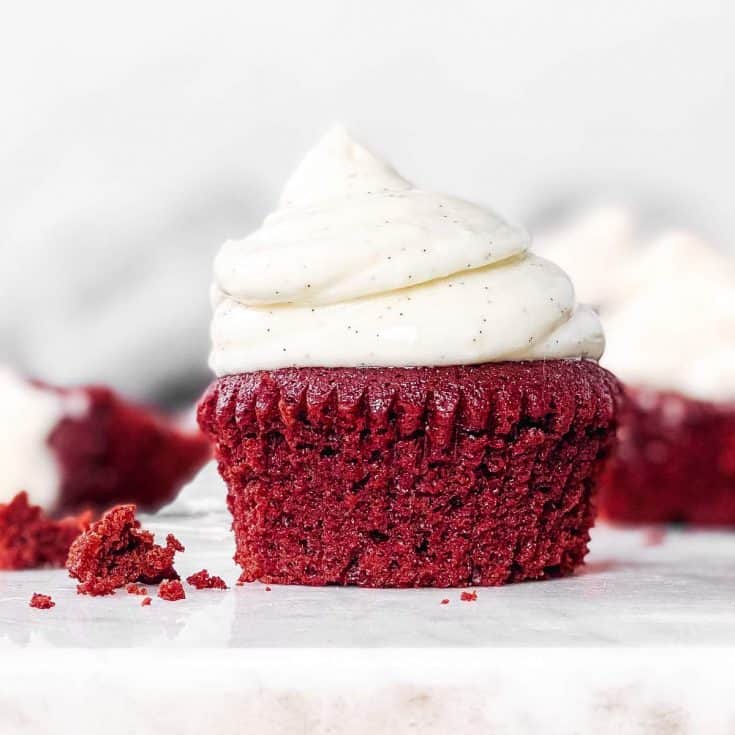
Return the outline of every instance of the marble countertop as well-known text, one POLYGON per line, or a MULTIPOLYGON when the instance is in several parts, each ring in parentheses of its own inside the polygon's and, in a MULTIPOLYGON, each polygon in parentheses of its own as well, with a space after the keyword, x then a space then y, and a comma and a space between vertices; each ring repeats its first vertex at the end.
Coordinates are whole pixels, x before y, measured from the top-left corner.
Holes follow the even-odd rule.
POLYGON ((235 587, 238 570, 231 558, 235 549, 223 500, 224 489, 210 466, 182 494, 177 502, 143 523, 162 539, 170 530, 186 545, 186 553, 177 555, 177 568, 184 577, 204 567, 232 585, 229 591, 197 591, 187 586, 187 599, 173 604, 154 597, 150 608, 140 607, 140 598, 119 591, 113 597, 95 598, 76 595, 75 583, 62 569, 0 574, 0 644, 5 650, 33 646, 97 648, 122 647, 193 647, 204 648, 281 647, 601 646, 684 645, 735 645, 735 532, 644 529, 626 530, 602 525, 594 529, 587 564, 572 578, 478 589, 476 602, 460 602, 460 590, 383 590, 273 586, 269 592, 261 583, 235 587), (27 604, 33 592, 52 594, 57 606, 48 612, 31 609, 27 604))
MULTIPOLYGON (((121 592, 107 599, 77 596, 74 582, 59 570, 0 574, 0 646, 5 666, 0 675, 0 698, 18 705, 21 719, 29 713, 22 704, 44 677, 55 685, 46 689, 48 717, 61 700, 80 696, 80 687, 110 690, 112 680, 126 683, 128 703, 141 719, 133 732, 144 732, 151 704, 142 692, 160 688, 151 671, 139 677, 144 662, 180 683, 177 691, 194 686, 231 691, 234 675, 253 706, 263 706, 255 691, 274 696, 267 682, 289 680, 287 690, 302 703, 283 710, 301 716, 318 698, 344 691, 350 681, 363 693, 383 684, 387 703, 401 691, 440 699, 467 681, 486 722, 502 723, 511 709, 487 708, 489 692, 501 682, 517 711, 527 685, 537 682, 547 694, 567 678, 585 691, 579 715, 592 718, 604 701, 612 713, 618 705, 604 697, 634 697, 643 672, 650 671, 654 681, 665 670, 670 684, 645 694, 645 708, 654 700, 669 714, 691 699, 686 721, 717 728, 711 717, 735 717, 727 697, 727 713, 711 706, 720 678, 715 672, 732 669, 735 647, 735 533, 596 527, 587 565, 572 578, 478 590, 476 602, 461 602, 459 590, 376 590, 249 585, 238 587, 228 515, 221 510, 223 490, 209 467, 171 507, 143 522, 162 538, 169 530, 183 541, 187 551, 176 559, 182 577, 204 567, 231 583, 230 591, 197 591, 187 586, 187 600, 169 603, 154 597, 151 607, 142 608, 138 597, 121 592), (33 591, 52 594, 57 606, 47 612, 27 606, 33 591), (691 720, 691 711, 700 711, 705 719, 691 720)), ((403 710, 427 714, 413 703, 403 710)), ((0 728, 6 718, 0 705, 0 728)), ((434 722, 447 724, 437 713, 434 722)))

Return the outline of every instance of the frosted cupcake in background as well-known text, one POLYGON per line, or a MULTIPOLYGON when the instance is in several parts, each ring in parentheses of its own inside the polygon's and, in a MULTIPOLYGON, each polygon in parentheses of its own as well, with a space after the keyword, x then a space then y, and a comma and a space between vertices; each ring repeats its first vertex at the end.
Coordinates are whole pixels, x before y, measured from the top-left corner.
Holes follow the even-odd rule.
POLYGON ((215 261, 212 367, 218 377, 199 405, 199 423, 214 441, 221 474, 226 481, 242 581, 387 587, 490 585, 569 574, 583 562, 594 517, 592 495, 614 439, 618 381, 596 363, 605 345, 598 317, 591 308, 577 305, 571 281, 559 267, 530 253, 528 235, 487 210, 452 197, 419 190, 337 127, 308 154, 288 183, 276 211, 249 238, 225 243, 215 261))
POLYGON ((594 208, 559 225, 543 230, 534 236, 534 250, 540 255, 554 262, 568 274, 574 284, 576 296, 579 301, 590 305, 602 313, 622 299, 624 295, 626 274, 636 251, 636 232, 635 219, 627 209, 619 206, 608 205, 594 208))
POLYGON ((210 457, 209 443, 199 431, 181 429, 170 420, 147 408, 127 401, 106 387, 92 386, 64 389, 29 380, 7 367, 0 366, 0 570, 63 565, 70 544, 98 511, 119 502, 135 502, 141 509, 155 510, 173 499, 178 491, 210 457), (64 516, 89 509, 78 516, 64 516))
MULTIPOLYGON (((601 516, 621 522, 687 522, 710 525, 735 524, 735 260, 699 239, 685 232, 672 232, 650 239, 637 239, 629 217, 625 227, 619 226, 625 215, 607 220, 598 213, 589 215, 586 222, 597 225, 586 230, 587 248, 576 271, 579 290, 599 307, 608 342, 602 364, 612 370, 626 386, 627 400, 621 413, 618 453, 602 480, 599 500, 601 516), (599 266, 595 266, 595 252, 600 252, 599 266)), ((551 237, 541 236, 536 244, 540 252, 561 258, 558 249, 564 247, 561 229, 551 237)), ((571 262, 585 249, 584 236, 566 255, 571 262)), ((569 233, 581 233, 577 224, 570 226, 569 233)))

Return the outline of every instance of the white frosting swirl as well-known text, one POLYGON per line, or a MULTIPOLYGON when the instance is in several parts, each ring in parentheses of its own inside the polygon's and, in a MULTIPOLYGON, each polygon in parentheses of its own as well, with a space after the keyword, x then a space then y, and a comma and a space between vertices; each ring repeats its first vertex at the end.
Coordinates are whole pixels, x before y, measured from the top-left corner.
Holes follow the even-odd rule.
POLYGON ((278 211, 267 217, 261 228, 243 240, 226 242, 215 260, 213 343, 210 364, 217 375, 294 366, 401 366, 471 364, 509 360, 582 357, 599 358, 605 343, 597 316, 585 307, 576 308, 573 286, 566 274, 553 264, 528 253, 529 237, 523 229, 511 226, 490 211, 455 198, 416 189, 381 160, 351 140, 343 128, 337 126, 309 153, 286 186, 278 211))
POLYGON ((76 391, 62 394, 33 385, 8 368, 0 365, 0 502, 8 502, 21 490, 27 491, 31 503, 39 505, 46 509, 53 509, 58 499, 61 480, 58 465, 48 441, 55 427, 66 417, 80 417, 88 411, 88 402, 84 393, 76 391))
POLYGON ((630 384, 680 392, 699 399, 713 401, 735 401, 735 261, 714 249, 698 238, 683 232, 673 232, 662 235, 641 249, 622 280, 626 297, 603 311, 609 346, 604 364, 630 384))

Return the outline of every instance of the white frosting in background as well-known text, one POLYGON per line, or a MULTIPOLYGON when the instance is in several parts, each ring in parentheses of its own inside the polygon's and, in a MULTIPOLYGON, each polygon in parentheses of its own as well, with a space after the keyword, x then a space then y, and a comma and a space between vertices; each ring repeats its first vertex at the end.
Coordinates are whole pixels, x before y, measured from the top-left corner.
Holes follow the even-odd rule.
POLYGON ((401 366, 469 364, 507 360, 584 357, 599 358, 605 345, 599 321, 591 310, 576 308, 574 290, 568 276, 554 264, 528 253, 529 237, 523 229, 509 225, 492 212, 453 197, 419 190, 379 159, 350 139, 344 128, 336 127, 308 154, 286 186, 278 210, 266 218, 261 228, 243 240, 226 242, 215 260, 213 343, 210 365, 217 375, 294 366, 401 366))
POLYGON ((735 401, 735 261, 687 233, 670 233, 659 238, 639 252, 630 265, 624 279, 626 296, 621 303, 602 312, 607 339, 604 364, 627 383, 677 391, 696 398, 715 401, 735 401))
POLYGON ((63 395, 34 386, 7 368, 0 366, 0 502, 8 502, 21 490, 27 491, 31 502, 46 509, 53 508, 57 501, 60 488, 59 469, 52 451, 47 441, 52 431, 65 416, 82 416, 88 409, 88 400, 82 392, 63 395))
POLYGON ((626 383, 657 389, 677 391, 695 398, 714 401, 735 401, 735 260, 692 235, 684 232, 668 232, 650 240, 641 236, 635 218, 627 211, 618 207, 609 206, 592 209, 560 226, 542 233, 537 242, 537 251, 557 262, 571 274, 578 292, 584 300, 595 305, 605 326, 606 348, 602 363, 626 383))
POLYGON ((625 208, 609 205, 595 208, 585 212, 562 225, 541 233, 534 238, 534 251, 556 263, 568 273, 574 284, 577 297, 580 301, 603 309, 623 298, 625 274, 635 256, 636 244, 635 222, 633 216, 625 208))

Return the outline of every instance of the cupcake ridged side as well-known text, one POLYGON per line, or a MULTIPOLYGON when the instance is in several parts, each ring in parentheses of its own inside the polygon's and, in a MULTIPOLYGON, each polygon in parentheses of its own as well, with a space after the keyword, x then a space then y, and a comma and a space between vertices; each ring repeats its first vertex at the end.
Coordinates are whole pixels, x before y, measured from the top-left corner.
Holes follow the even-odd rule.
POLYGON ((583 562, 594 517, 594 493, 598 476, 614 443, 618 384, 613 376, 593 362, 579 359, 432 368, 294 368, 227 376, 214 382, 198 407, 200 426, 214 441, 221 474, 226 482, 243 581, 320 585, 329 584, 394 587, 489 585, 568 574, 583 562))

